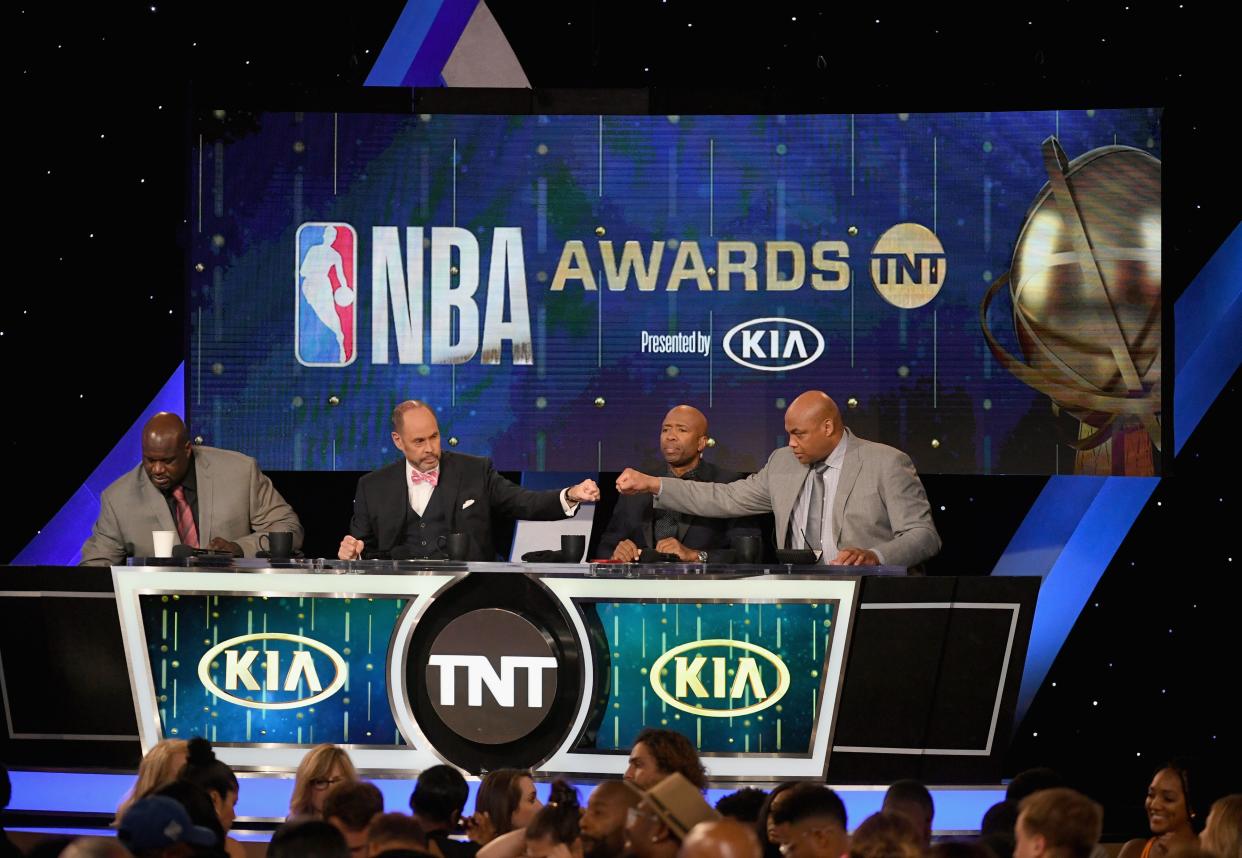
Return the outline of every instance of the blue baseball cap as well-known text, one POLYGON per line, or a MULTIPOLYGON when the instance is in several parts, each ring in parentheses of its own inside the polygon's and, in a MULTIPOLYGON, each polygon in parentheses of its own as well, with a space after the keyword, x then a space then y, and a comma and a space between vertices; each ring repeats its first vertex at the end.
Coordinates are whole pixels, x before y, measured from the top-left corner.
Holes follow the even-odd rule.
POLYGON ((153 796, 136 801, 126 812, 120 821, 118 829, 118 839, 133 852, 160 848, 179 843, 185 843, 197 846, 214 846, 217 840, 215 833, 206 827, 193 825, 185 809, 179 802, 164 796, 153 796))

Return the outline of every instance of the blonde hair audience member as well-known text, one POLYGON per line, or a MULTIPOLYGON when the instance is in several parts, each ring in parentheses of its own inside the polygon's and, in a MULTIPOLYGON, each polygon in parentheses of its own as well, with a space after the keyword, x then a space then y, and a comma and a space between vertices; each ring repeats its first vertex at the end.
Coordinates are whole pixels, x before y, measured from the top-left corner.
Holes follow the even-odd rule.
POLYGON ((322 818, 324 798, 331 788, 341 782, 356 782, 358 778, 356 770, 347 753, 333 744, 321 744, 312 749, 302 760, 297 769, 290 802, 290 818, 322 818))

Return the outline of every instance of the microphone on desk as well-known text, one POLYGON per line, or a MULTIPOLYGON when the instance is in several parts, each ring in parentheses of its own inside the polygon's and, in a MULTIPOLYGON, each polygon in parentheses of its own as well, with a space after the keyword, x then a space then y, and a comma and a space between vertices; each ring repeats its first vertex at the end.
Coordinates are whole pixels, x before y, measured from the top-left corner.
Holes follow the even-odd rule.
POLYGON ((231 551, 225 550, 217 550, 191 547, 183 544, 178 544, 173 547, 171 556, 175 559, 183 559, 191 557, 227 557, 231 558, 234 556, 231 551))
MULTIPOLYGON (((816 565, 820 563, 823 552, 822 547, 818 549, 805 548, 801 549, 786 548, 776 550, 778 562, 796 565, 816 565)), ((791 532, 796 529, 801 541, 805 546, 808 542, 804 531, 798 524, 791 513, 789 524, 791 532)))

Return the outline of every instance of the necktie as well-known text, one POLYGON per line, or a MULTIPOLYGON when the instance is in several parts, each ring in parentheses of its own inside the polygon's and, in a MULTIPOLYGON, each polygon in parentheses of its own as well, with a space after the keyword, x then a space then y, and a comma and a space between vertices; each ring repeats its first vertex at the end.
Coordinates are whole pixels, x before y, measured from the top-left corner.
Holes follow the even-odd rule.
POLYGON ((433 488, 437 486, 439 473, 438 469, 430 472, 423 472, 416 469, 411 469, 411 480, 412 484, 417 485, 420 483, 427 483, 433 488))
MULTIPOLYGON (((668 510, 659 510, 653 525, 653 534, 657 544, 663 539, 677 536, 680 522, 680 517, 678 513, 668 510)), ((697 480, 697 470, 691 470, 682 475, 680 479, 692 481, 697 480)))
POLYGON ((176 511, 176 526, 181 544, 194 548, 199 548, 197 529, 189 503, 187 502, 183 485, 177 485, 172 492, 176 511))
POLYGON ((821 534, 824 499, 824 483, 823 476, 828 467, 826 460, 814 466, 810 477, 812 484, 805 531, 807 547, 813 550, 822 551, 823 546, 821 534))
POLYGON ((666 510, 661 510, 659 516, 654 523, 654 536, 657 544, 663 539, 676 536, 678 529, 678 517, 676 513, 666 510))

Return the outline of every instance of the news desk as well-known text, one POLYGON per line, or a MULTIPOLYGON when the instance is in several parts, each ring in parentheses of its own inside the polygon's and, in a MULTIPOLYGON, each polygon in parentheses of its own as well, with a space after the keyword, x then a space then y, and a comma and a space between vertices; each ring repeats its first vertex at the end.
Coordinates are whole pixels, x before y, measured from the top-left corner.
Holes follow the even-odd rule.
POLYGON ((673 728, 694 740, 717 787, 801 778, 870 785, 910 777, 937 784, 995 784, 1008 741, 1039 583, 1038 578, 910 577, 893 568, 676 565, 647 566, 365 561, 236 561, 225 565, 190 560, 179 566, 137 564, 112 568, 0 567, 0 686, 5 714, 1 755, 11 768, 132 771, 143 752, 162 738, 207 736, 223 760, 244 773, 290 773, 311 746, 328 741, 347 747, 358 768, 372 777, 403 776, 446 761, 474 773, 504 766, 586 781, 622 774, 633 739, 645 727, 673 728))

